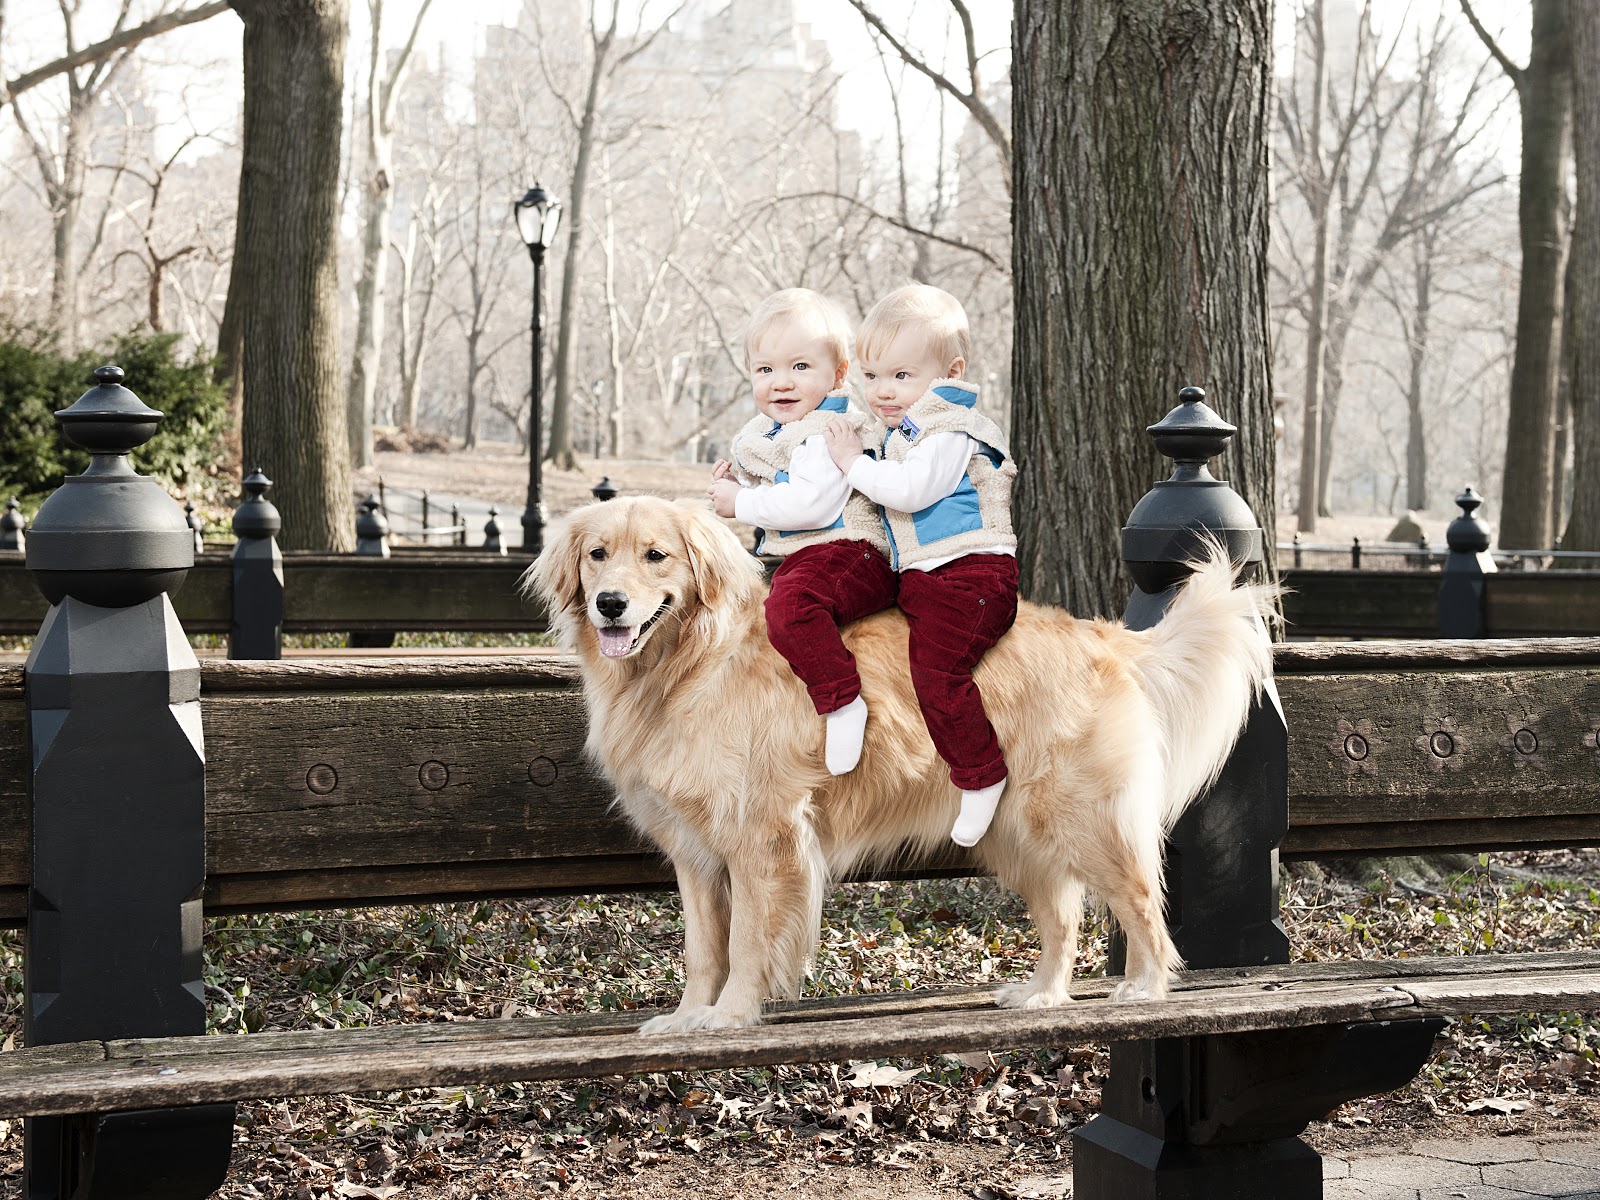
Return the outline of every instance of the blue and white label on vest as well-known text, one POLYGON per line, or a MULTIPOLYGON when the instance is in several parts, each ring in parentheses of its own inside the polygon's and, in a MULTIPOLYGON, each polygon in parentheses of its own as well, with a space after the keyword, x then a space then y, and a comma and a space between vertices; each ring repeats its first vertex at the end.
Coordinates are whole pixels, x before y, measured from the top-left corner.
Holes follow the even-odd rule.
POLYGON ((783 427, 781 423, 774 421, 772 428, 763 435, 764 438, 770 440, 775 438, 781 431, 783 427))
POLYGON ((903 418, 898 428, 900 433, 908 439, 914 439, 921 433, 919 428, 908 416, 903 418))

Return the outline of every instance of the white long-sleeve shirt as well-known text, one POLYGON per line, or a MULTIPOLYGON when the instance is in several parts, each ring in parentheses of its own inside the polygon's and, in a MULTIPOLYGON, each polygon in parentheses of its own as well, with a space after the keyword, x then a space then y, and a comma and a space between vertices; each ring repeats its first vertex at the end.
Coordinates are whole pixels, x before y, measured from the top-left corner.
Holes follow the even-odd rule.
MULTIPOLYGON (((895 462, 862 456, 851 465, 847 483, 884 508, 915 514, 957 490, 973 456, 984 451, 982 445, 969 435, 956 430, 924 437, 911 447, 903 461, 895 462)), ((901 569, 930 570, 969 554, 991 554, 1015 556, 1014 547, 997 545, 968 550, 961 553, 912 563, 901 569)))
POLYGON ((825 529, 841 518, 851 489, 848 481, 829 455, 823 436, 819 434, 805 439, 790 455, 789 478, 786 482, 743 487, 735 499, 735 518, 744 523, 776 531, 825 529))

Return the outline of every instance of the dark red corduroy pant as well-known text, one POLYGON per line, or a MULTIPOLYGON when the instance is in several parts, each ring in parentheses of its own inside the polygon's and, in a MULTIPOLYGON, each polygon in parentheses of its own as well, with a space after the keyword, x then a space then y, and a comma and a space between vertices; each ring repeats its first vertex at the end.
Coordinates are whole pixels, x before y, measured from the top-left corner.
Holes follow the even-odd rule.
POLYGON ((1008 555, 971 554, 929 571, 907 569, 900 574, 899 605, 908 620, 911 679, 934 747, 949 766, 952 784, 966 791, 994 785, 1007 776, 1005 761, 972 673, 985 652, 1013 625, 1017 612, 1018 571, 1016 558, 1008 555))
POLYGON ((900 581, 882 553, 863 540, 841 540, 805 547, 787 556, 774 573, 765 607, 769 640, 805 684, 819 715, 833 712, 854 700, 860 693, 860 680, 853 655, 844 645, 837 627, 894 605, 900 581))

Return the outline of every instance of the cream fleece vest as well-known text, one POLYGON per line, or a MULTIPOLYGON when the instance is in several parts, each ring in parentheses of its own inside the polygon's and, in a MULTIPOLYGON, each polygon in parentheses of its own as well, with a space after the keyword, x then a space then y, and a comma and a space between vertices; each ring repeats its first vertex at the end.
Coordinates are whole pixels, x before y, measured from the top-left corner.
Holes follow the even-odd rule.
MULTIPOLYGON (((730 454, 741 477, 756 484, 776 484, 789 480, 788 466, 792 452, 808 438, 822 433, 831 418, 843 415, 859 433, 870 435, 871 417, 850 405, 847 392, 831 392, 818 408, 797 420, 782 425, 761 414, 751 420, 734 438, 730 454)), ((842 540, 864 540, 887 555, 890 547, 876 506, 853 488, 848 494, 842 516, 827 528, 795 531, 761 530, 755 552, 783 556, 807 546, 842 540)))
POLYGON ((964 382, 952 380, 935 386, 907 410, 898 426, 883 435, 883 458, 901 463, 921 439, 941 433, 960 432, 973 437, 984 448, 970 459, 967 470, 955 491, 914 514, 883 508, 883 518, 889 530, 896 570, 918 562, 998 546, 1016 546, 1010 511, 1010 491, 1017 470, 1009 455, 1007 435, 989 418, 974 411, 978 389, 964 382))

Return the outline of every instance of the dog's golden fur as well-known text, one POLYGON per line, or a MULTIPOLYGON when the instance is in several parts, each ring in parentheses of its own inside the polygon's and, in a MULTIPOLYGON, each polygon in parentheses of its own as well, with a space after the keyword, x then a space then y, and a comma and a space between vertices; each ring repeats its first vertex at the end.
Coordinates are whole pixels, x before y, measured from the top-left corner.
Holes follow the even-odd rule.
MULTIPOLYGON (((857 660, 870 713, 861 763, 847 776, 830 777, 823 761, 824 723, 764 630, 762 567, 707 509, 641 496, 586 506, 556 524, 524 583, 546 601, 554 627, 580 658, 590 722, 588 749, 615 784, 622 809, 672 860, 679 880, 686 925, 686 988, 677 1011, 645 1023, 644 1032, 755 1024, 765 996, 794 994, 817 939, 827 880, 861 861, 945 843, 960 798, 928 737, 908 677, 906 623, 895 609, 855 623, 842 632, 857 660)), ((1222 766, 1271 662, 1258 617, 1270 609, 1272 588, 1232 586, 1231 567, 1220 548, 1201 563, 1160 624, 1145 633, 1024 602, 1012 631, 987 653, 975 676, 1006 756, 1010 783, 977 856, 1026 900, 1040 931, 1041 954, 1031 979, 999 989, 1002 1006, 1066 1004, 1084 886, 1101 896, 1126 932, 1129 972, 1113 996, 1130 999, 1162 996, 1179 959, 1166 931, 1161 888, 1162 839, 1173 821, 1222 766)))

